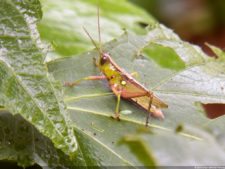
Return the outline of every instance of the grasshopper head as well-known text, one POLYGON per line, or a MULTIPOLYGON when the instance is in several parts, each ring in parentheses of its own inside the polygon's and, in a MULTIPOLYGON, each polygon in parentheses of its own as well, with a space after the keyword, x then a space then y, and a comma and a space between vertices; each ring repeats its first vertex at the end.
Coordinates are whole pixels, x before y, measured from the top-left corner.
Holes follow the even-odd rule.
POLYGON ((107 53, 103 53, 100 55, 100 59, 99 62, 101 66, 108 62, 109 60, 109 55, 107 53))

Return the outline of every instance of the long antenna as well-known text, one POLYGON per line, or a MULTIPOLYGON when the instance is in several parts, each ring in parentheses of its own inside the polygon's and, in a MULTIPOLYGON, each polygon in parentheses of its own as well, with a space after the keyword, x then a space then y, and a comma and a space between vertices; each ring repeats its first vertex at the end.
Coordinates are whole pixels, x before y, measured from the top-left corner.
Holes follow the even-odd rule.
POLYGON ((94 40, 89 33, 85 27, 83 25, 83 28, 85 32, 91 40, 93 44, 96 48, 98 51, 100 55, 100 57, 102 53, 100 49, 97 45, 94 40))
POLYGON ((98 18, 100 18, 99 14, 100 16, 99 11, 99 6, 98 4, 97 11, 97 17, 98 23, 97 21, 98 25, 98 31, 99 45, 99 49, 102 54, 101 41, 101 36, 100 23, 100 19, 98 18))

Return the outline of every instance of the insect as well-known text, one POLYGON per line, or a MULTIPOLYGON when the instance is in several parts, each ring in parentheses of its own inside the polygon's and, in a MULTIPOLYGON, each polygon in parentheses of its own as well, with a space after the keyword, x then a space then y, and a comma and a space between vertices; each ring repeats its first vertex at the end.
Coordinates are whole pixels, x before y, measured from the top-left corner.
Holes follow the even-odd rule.
POLYGON ((151 91, 146 88, 136 80, 135 80, 133 76, 125 71, 118 65, 115 62, 109 54, 103 51, 101 43, 101 33, 100 28, 99 11, 99 7, 97 11, 98 18, 97 23, 98 21, 98 38, 99 42, 97 46, 97 44, 87 30, 83 27, 84 31, 90 39, 97 50, 99 54, 98 60, 95 59, 95 64, 103 74, 99 76, 89 76, 78 80, 73 82, 65 82, 65 86, 69 86, 71 87, 77 85, 84 80, 99 80, 106 79, 112 91, 117 97, 117 101, 114 114, 112 117, 120 121, 120 102, 121 98, 134 102, 143 108, 148 111, 148 115, 146 119, 146 126, 148 126, 150 115, 161 119, 165 118, 160 108, 166 108, 169 106, 162 101, 151 91))

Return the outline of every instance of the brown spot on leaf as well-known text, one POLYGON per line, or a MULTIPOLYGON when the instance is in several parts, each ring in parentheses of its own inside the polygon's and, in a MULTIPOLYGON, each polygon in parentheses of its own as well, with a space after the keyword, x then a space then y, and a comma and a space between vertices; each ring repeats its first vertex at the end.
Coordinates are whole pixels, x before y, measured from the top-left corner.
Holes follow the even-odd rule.
POLYGON ((211 104, 202 104, 204 109, 206 113, 206 115, 209 119, 213 119, 219 117, 223 115, 225 115, 225 104, 213 103, 209 103, 211 104))

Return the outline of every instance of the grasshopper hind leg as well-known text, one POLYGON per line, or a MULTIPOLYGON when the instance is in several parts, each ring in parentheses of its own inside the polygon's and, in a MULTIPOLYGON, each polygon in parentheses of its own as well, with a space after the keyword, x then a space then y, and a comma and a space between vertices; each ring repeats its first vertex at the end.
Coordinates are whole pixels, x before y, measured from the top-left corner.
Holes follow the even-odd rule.
POLYGON ((103 75, 98 75, 96 76, 88 76, 77 80, 72 82, 64 82, 64 86, 71 87, 75 86, 79 84, 83 81, 92 80, 102 80, 107 78, 103 75))
POLYGON ((148 112, 146 119, 146 123, 145 126, 148 127, 150 116, 151 118, 151 112, 148 112))

